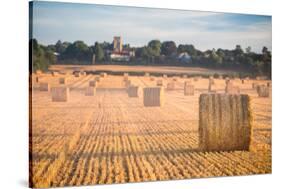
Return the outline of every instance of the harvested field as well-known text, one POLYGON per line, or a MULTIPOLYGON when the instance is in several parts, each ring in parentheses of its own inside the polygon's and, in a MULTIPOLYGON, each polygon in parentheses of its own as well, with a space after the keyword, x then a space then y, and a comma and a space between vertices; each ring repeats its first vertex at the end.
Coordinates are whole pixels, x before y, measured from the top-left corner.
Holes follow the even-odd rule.
MULTIPOLYGON (((252 114, 252 134, 250 150, 217 151, 213 152, 201 151, 199 147, 199 96, 203 93, 208 93, 209 87, 209 78, 189 78, 193 81, 194 89, 194 95, 184 95, 184 86, 187 79, 178 77, 176 81, 169 77, 162 79, 164 73, 151 82, 150 77, 130 75, 130 84, 142 89, 148 87, 156 87, 158 80, 162 80, 164 86, 173 81, 175 89, 171 90, 164 88, 165 102, 162 106, 145 107, 143 103, 143 93, 137 98, 129 98, 124 75, 117 76, 108 74, 100 78, 94 96, 85 96, 85 90, 89 85, 89 81, 95 80, 99 75, 88 74, 77 77, 73 75, 64 75, 68 82, 63 86, 69 88, 69 92, 67 102, 52 102, 52 91, 40 91, 40 83, 36 83, 36 75, 32 75, 32 95, 31 106, 32 120, 30 130, 32 134, 30 141, 31 156, 30 161, 32 178, 30 181, 34 187, 82 185, 150 181, 157 180, 179 179, 271 173, 271 124, 272 111, 271 106, 271 87, 269 97, 260 99, 256 90, 252 88, 252 83, 262 84, 266 85, 269 81, 263 80, 245 80, 243 85, 240 80, 232 80, 232 83, 240 88, 240 94, 248 94, 251 100, 252 114)), ((49 84, 51 88, 60 86, 58 80, 62 75, 54 76, 50 74, 40 73, 40 82, 49 84)), ((224 79, 214 79, 216 86, 216 93, 224 94, 226 85, 224 79)))

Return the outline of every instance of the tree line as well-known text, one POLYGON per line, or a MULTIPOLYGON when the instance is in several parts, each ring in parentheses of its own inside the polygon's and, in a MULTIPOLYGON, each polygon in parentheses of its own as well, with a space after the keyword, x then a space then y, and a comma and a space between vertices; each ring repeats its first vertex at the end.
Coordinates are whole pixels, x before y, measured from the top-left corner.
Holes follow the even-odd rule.
MULTIPOLYGON (((143 65, 163 65, 186 66, 194 66, 225 69, 232 69, 255 73, 257 75, 265 75, 271 78, 271 51, 269 51, 267 47, 263 47, 260 53, 256 53, 251 50, 251 47, 246 47, 244 50, 240 45, 236 45, 232 50, 217 48, 219 49, 212 49, 204 51, 197 50, 192 44, 179 44, 178 47, 174 41, 166 41, 162 42, 158 40, 150 40, 147 45, 140 47, 132 47, 128 44, 123 44, 123 49, 129 51, 135 51, 135 57, 132 57, 129 63, 123 62, 118 62, 118 64, 143 65), (190 59, 189 59, 188 63, 180 61, 177 57, 182 53, 188 53, 190 59)), ((46 70, 50 64, 92 64, 93 55, 95 54, 95 60, 96 64, 117 64, 110 59, 110 53, 113 48, 113 44, 108 42, 96 43, 94 45, 90 46, 80 40, 76 41, 72 43, 68 42, 62 42, 59 40, 54 44, 45 46, 38 43, 36 39, 30 39, 30 49, 32 60, 32 64, 33 70, 41 69, 42 70, 46 70)))

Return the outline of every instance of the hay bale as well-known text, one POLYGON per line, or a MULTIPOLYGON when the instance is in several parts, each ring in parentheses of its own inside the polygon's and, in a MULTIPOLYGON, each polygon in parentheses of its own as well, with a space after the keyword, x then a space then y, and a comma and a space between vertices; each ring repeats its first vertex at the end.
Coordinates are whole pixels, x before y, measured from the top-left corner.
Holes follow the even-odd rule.
POLYGON ((96 78, 95 76, 95 81, 98 82, 100 81, 100 77, 98 75, 96 78))
POLYGON ((89 80, 89 87, 97 87, 97 83, 99 83, 95 80, 91 80, 90 82, 89 80))
POLYGON ((51 89, 52 101, 55 102, 66 102, 68 100, 69 94, 69 88, 65 87, 52 87, 51 89))
POLYGON ((124 73, 123 75, 124 77, 128 77, 130 75, 128 73, 124 73))
POLYGON ((194 94, 194 86, 189 83, 190 82, 185 82, 184 87, 184 95, 187 96, 193 96, 194 94))
POLYGON ((80 72, 74 72, 74 76, 76 77, 80 77, 80 72))
POLYGON ((36 76, 35 78, 35 82, 38 83, 39 83, 40 78, 38 77, 40 76, 36 76))
POLYGON ((56 71, 52 71, 52 76, 58 76, 59 74, 60 73, 56 71))
POLYGON ((169 82, 167 85, 167 90, 174 90, 175 88, 175 83, 173 82, 169 82))
POLYGON ((215 85, 215 82, 213 78, 209 78, 209 84, 213 85, 214 83, 215 85))
POLYGON ((96 87, 90 86, 91 87, 86 87, 85 92, 85 96, 94 96, 96 93, 96 87))
POLYGON ((163 78, 167 79, 165 78, 168 78, 167 74, 165 74, 164 73, 163 78))
POLYGON ((209 83, 208 90, 209 93, 216 93, 216 85, 214 84, 209 83))
POLYGON ((39 84, 39 91, 47 91, 48 92, 50 88, 50 85, 47 83, 42 82, 42 83, 39 84))
POLYGON ((255 89, 256 91, 258 84, 256 83, 252 83, 252 89, 255 89))
POLYGON ((163 81, 161 80, 157 80, 157 86, 163 86, 163 81))
POLYGON ((128 76, 124 76, 123 81, 128 81, 129 79, 129 77, 128 76))
POLYGON ((145 75, 145 77, 149 77, 150 75, 151 74, 146 72, 145 75))
POLYGON ((38 75, 42 74, 42 71, 40 70, 36 70, 35 74, 36 73, 38 75))
POLYGON ((162 87, 148 87, 143 89, 143 100, 144 106, 148 107, 153 106, 162 106, 164 103, 164 92, 162 87))
POLYGON ((59 84, 66 84, 67 82, 66 78, 59 78, 59 84))
POLYGON ((225 93, 230 94, 240 94, 240 90, 239 86, 234 86, 233 83, 229 82, 226 86, 225 91, 225 93))
POLYGON ((257 92, 259 97, 269 97, 269 87, 268 87, 264 85, 258 85, 257 88, 257 92))
POLYGON ((103 78, 107 77, 107 73, 103 72, 99 75, 103 78))
POLYGON ((130 85, 127 90, 128 96, 129 97, 139 97, 139 89, 141 89, 137 86, 130 85))
POLYGON ((252 130, 252 117, 250 105, 250 97, 247 95, 239 95, 217 94, 201 94, 199 101, 199 146, 201 150, 208 151, 221 151, 244 150, 249 150, 251 138, 252 130))
POLYGON ((131 81, 130 80, 126 80, 128 81, 125 81, 125 87, 127 88, 131 85, 131 81))

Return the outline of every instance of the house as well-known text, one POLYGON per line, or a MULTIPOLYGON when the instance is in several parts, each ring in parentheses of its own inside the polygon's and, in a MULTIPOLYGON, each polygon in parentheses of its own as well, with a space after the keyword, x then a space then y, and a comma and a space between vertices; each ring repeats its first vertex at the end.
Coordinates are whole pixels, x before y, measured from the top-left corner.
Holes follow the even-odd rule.
POLYGON ((187 52, 184 52, 180 53, 177 57, 177 59, 181 62, 186 63, 190 63, 191 62, 191 58, 189 54, 187 52))

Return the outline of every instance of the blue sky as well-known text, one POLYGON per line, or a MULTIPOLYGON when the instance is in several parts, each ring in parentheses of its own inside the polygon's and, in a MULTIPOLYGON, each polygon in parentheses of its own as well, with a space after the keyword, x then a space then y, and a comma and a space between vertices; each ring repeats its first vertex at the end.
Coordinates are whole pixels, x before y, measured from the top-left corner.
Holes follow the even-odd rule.
POLYGON ((54 44, 58 40, 72 42, 78 40, 82 40, 89 45, 93 45, 96 41, 101 42, 105 41, 112 42, 114 36, 122 36, 124 43, 128 43, 132 46, 141 46, 146 45, 151 39, 158 39, 161 41, 172 40, 179 44, 193 44, 197 49, 204 50, 215 48, 233 49, 237 43, 244 48, 251 46, 253 51, 260 52, 263 46, 267 46, 271 50, 272 42, 272 25, 271 16, 245 15, 241 14, 221 13, 193 11, 172 10, 113 6, 87 4, 65 3, 35 1, 33 9, 33 37, 37 39, 41 44, 54 44))

